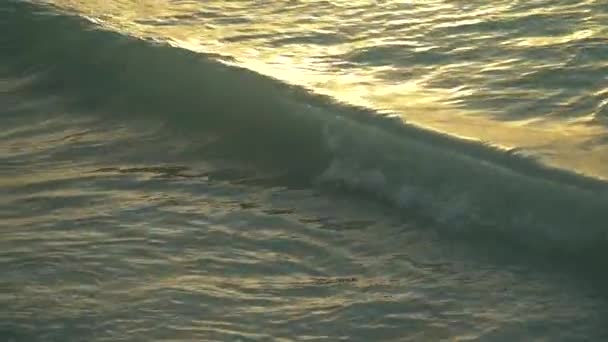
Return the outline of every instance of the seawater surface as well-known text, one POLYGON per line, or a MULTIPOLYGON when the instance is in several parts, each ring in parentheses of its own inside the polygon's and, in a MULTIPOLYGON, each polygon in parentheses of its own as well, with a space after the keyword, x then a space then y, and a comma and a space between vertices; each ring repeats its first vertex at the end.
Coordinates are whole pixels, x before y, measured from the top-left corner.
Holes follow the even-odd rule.
POLYGON ((301 341, 605 341, 608 337, 604 268, 608 243, 608 223, 606 112, 608 105, 608 8, 603 1, 262 1, 75 0, 7 1, 0 3, 0 210, 0 341, 301 341))

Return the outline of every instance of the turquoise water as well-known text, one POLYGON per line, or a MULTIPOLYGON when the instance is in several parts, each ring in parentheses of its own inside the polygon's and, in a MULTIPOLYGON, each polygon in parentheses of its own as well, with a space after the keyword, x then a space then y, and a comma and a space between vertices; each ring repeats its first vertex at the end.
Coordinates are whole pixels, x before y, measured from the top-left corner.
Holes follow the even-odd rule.
POLYGON ((607 7, 599 1, 478 2, 294 1, 282 3, 254 1, 4 1, 0 8, 0 198, 0 341, 218 340, 223 341, 315 340, 408 341, 602 341, 608 338, 604 276, 607 209, 605 143, 607 7))

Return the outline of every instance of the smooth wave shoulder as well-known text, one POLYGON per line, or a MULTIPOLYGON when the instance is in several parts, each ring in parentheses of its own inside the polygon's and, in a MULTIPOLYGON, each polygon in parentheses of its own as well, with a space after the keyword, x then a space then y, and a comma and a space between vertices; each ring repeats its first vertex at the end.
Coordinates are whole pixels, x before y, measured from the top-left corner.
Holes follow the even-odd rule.
POLYGON ((287 181, 303 185, 336 188, 355 192, 387 203, 402 210, 431 219, 443 227, 461 234, 481 232, 517 241, 537 249, 558 249, 563 253, 574 253, 604 247, 608 238, 605 227, 608 217, 607 187, 604 182, 547 166, 517 153, 429 131, 365 109, 348 106, 241 68, 223 63, 214 57, 105 30, 80 17, 60 13, 50 7, 21 2, 10 1, 0 6, 0 30, 10 33, 1 37, 2 51, 0 58, 7 73, 18 77, 37 76, 22 91, 67 95, 77 105, 89 109, 154 117, 195 132, 209 142, 203 152, 206 157, 234 158, 284 173, 287 181))

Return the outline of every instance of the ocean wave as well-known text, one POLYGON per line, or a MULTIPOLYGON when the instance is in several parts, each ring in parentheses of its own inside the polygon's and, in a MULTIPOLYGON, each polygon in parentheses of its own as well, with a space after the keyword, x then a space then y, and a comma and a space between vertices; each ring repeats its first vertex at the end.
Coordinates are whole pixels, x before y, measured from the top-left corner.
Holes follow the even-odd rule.
POLYGON ((607 184, 569 171, 551 168, 514 150, 507 150, 430 131, 366 109, 349 106, 224 62, 219 57, 196 53, 161 42, 151 41, 106 30, 83 18, 63 13, 46 6, 10 1, 0 5, 0 30, 7 33, 0 38, 4 76, 29 80, 7 90, 59 95, 90 111, 109 113, 127 113, 131 116, 153 117, 195 133, 204 139, 203 157, 232 158, 277 171, 290 183, 355 192, 416 216, 429 219, 444 229, 460 234, 482 233, 516 241, 536 249, 559 251, 566 254, 584 252, 606 244, 608 237, 605 227, 608 217, 607 184))

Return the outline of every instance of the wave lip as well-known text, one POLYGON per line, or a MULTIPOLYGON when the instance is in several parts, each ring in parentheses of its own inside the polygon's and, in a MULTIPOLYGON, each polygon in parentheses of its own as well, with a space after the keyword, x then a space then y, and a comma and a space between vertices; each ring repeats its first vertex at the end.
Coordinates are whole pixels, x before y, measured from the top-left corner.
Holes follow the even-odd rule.
POLYGON ((545 176, 539 175, 544 167, 540 164, 533 175, 515 170, 507 165, 488 161, 475 155, 425 143, 406 137, 395 137, 380 130, 343 122, 330 129, 326 136, 329 145, 335 157, 319 179, 319 183, 329 183, 370 194, 403 210, 410 210, 432 218, 447 229, 465 233, 494 233, 502 237, 508 237, 535 248, 552 249, 558 246, 565 251, 576 252, 606 241, 608 235, 605 227, 608 203, 605 189, 594 189, 553 179, 549 168, 545 176))
POLYGON ((10 33, 1 37, 3 73, 13 77, 33 76, 18 90, 47 94, 59 94, 73 100, 73 104, 95 111, 126 113, 131 116, 153 117, 196 133, 206 142, 202 157, 232 158, 283 173, 288 183, 346 189, 389 204, 400 210, 430 219, 445 229, 461 234, 482 232, 522 243, 536 249, 558 249, 564 253, 576 253, 607 242, 605 224, 608 220, 607 185, 601 181, 588 178, 566 171, 550 168, 518 154, 424 130, 362 108, 347 106, 241 68, 224 64, 211 57, 156 42, 151 42, 104 30, 81 18, 59 13, 49 7, 10 1, 0 5, 0 30, 10 33))

